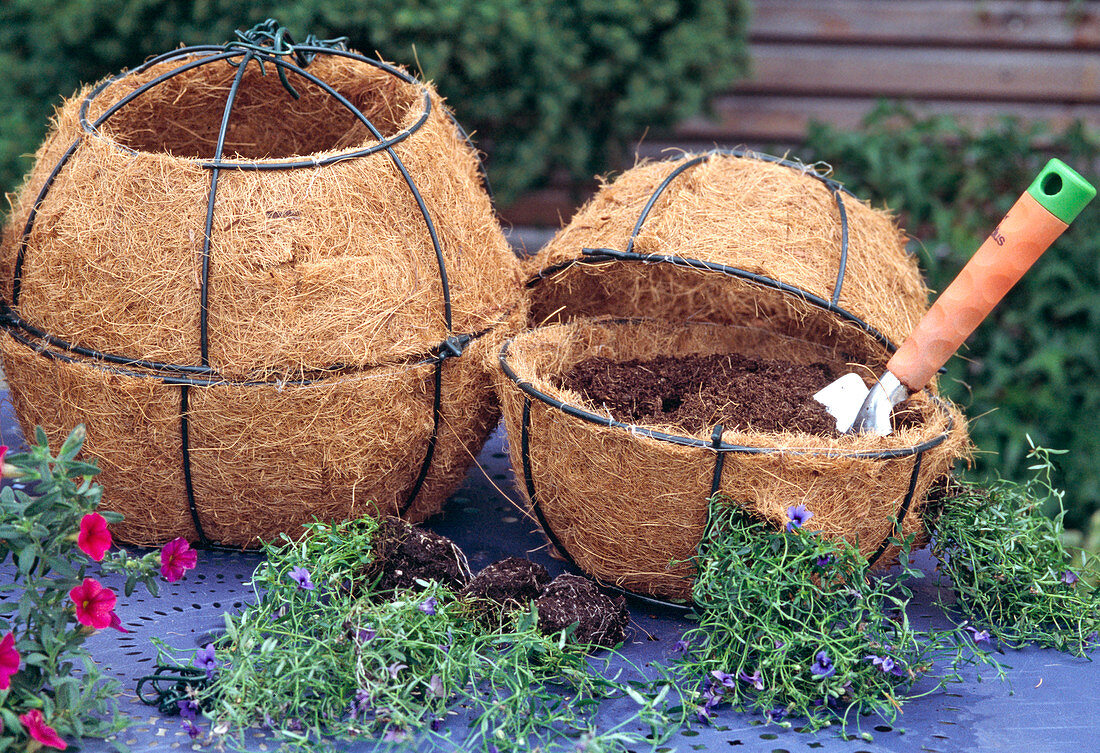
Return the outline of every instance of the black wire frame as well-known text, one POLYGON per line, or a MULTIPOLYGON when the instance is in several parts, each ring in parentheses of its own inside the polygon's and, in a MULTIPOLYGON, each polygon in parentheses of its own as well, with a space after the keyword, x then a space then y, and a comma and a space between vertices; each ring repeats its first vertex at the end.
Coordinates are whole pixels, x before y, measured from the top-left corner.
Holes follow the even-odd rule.
MULTIPOLYGON (((486 333, 454 334, 450 288, 442 246, 430 212, 414 180, 393 147, 419 130, 429 119, 432 103, 429 89, 402 69, 336 46, 295 45, 294 50, 313 58, 319 55, 337 55, 371 65, 420 89, 424 109, 411 125, 387 138, 354 104, 324 81, 274 52, 229 46, 204 45, 181 48, 153 58, 136 68, 103 81, 87 94, 80 107, 79 122, 83 133, 66 150, 47 177, 31 207, 20 238, 14 267, 11 303, 0 299, 0 325, 18 342, 47 358, 88 365, 125 375, 154 378, 180 387, 180 425, 183 451, 181 457, 189 509, 200 545, 211 548, 219 547, 205 534, 193 490, 189 444, 189 392, 192 387, 286 385, 314 384, 324 378, 233 381, 222 378, 209 362, 208 323, 211 247, 218 180, 221 170, 265 171, 319 168, 384 152, 399 171, 422 216, 435 253, 441 285, 444 320, 449 336, 424 359, 412 366, 434 363, 433 426, 417 476, 406 500, 399 506, 398 514, 404 516, 418 496, 432 464, 440 430, 444 360, 461 356, 466 344, 486 333), (102 352, 65 341, 22 319, 17 312, 29 236, 33 232, 38 213, 56 180, 87 137, 102 139, 128 154, 137 152, 104 135, 98 128, 131 101, 168 80, 193 69, 225 60, 238 68, 228 92, 212 160, 196 163, 212 173, 204 229, 200 294, 200 364, 171 364, 102 352), (366 147, 308 160, 224 160, 223 155, 225 140, 235 101, 246 68, 251 61, 276 66, 282 76, 288 71, 312 83, 334 98, 368 129, 377 142, 366 147), (91 123, 88 119, 89 105, 111 85, 161 63, 183 61, 134 89, 112 104, 91 123)), ((473 148, 470 138, 450 113, 444 112, 459 135, 473 148)), ((347 368, 341 364, 320 368, 319 372, 339 372, 347 368)), ((478 155, 482 178, 488 191, 488 177, 478 155)))

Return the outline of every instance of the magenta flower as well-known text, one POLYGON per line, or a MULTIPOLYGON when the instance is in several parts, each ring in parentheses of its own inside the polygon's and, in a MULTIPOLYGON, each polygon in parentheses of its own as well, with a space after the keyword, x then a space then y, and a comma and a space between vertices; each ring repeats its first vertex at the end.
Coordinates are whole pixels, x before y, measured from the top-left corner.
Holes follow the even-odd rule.
POLYGON ((81 521, 77 542, 79 549, 95 561, 101 561, 113 543, 111 534, 108 529, 106 520, 100 514, 92 512, 84 515, 81 521))
POLYGON ((800 528, 810 519, 815 515, 807 509, 805 505, 800 505, 788 507, 787 510, 788 522, 786 528, 787 532, 792 532, 796 528, 800 528))
POLYGON ((132 632, 123 627, 120 619, 115 612, 112 611, 110 617, 110 622, 108 627, 116 630, 122 633, 128 633, 132 632))
POLYGON ((752 685, 757 691, 762 691, 764 688, 762 677, 759 668, 750 674, 743 672, 738 673, 738 679, 739 679, 752 685))
POLYGON ((311 579, 310 573, 306 568, 295 566, 289 571, 289 576, 298 586, 300 590, 314 590, 315 586, 311 579))
POLYGON ((0 642, 0 690, 7 690, 10 686, 10 678, 19 671, 22 658, 14 646, 14 636, 12 632, 8 632, 0 642))
POLYGON ((47 725, 41 711, 37 709, 32 709, 19 717, 29 736, 42 745, 64 751, 68 746, 53 728, 47 725))
POLYGON ((160 554, 161 562, 161 574, 168 582, 172 583, 181 580, 187 571, 197 566, 197 553, 191 547, 188 541, 182 537, 178 537, 167 544, 163 547, 160 554))
POLYGON ((201 669, 205 669, 208 679, 212 677, 215 669, 218 667, 218 663, 214 646, 211 642, 197 652, 193 661, 194 665, 201 669))
POLYGON ((110 626, 114 608, 117 601, 116 595, 93 579, 85 578, 82 584, 70 590, 69 595, 75 607, 76 617, 80 624, 97 629, 103 629, 110 626))
POLYGON ((822 679, 830 677, 835 674, 836 669, 831 659, 825 650, 817 652, 815 659, 817 660, 811 666, 811 673, 815 676, 822 679))

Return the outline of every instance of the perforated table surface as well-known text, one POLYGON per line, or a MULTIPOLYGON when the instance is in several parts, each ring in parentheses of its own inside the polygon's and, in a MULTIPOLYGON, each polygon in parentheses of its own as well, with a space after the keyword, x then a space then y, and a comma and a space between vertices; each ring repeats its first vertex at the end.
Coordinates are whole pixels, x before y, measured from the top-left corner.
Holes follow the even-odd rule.
MULTIPOLYGON (((873 718, 863 718, 860 729, 873 734, 873 741, 846 739, 833 727, 812 734, 765 724, 759 715, 737 713, 722 706, 712 726, 695 725, 663 746, 666 750, 746 751, 772 753, 890 751, 1026 751, 1030 753, 1100 752, 1100 726, 1095 719, 1100 693, 1100 664, 1047 650, 1010 651, 1002 660, 1011 667, 1003 683, 990 673, 984 681, 974 679, 909 703, 891 726, 873 718)), ((138 593, 119 599, 118 614, 131 634, 103 631, 88 641, 105 672, 121 681, 125 692, 120 705, 135 723, 113 741, 86 740, 81 743, 89 751, 113 750, 118 742, 135 751, 203 750, 183 732, 178 717, 163 717, 135 697, 136 679, 149 672, 157 654, 149 639, 155 636, 174 648, 190 649, 203 644, 222 624, 223 612, 240 609, 254 597, 248 582, 261 557, 252 553, 201 552, 199 567, 178 584, 163 584, 158 599, 138 593)), ((474 570, 507 556, 526 556, 545 565, 555 575, 566 567, 546 554, 541 537, 512 501, 518 498, 505 451, 505 433, 500 429, 491 437, 461 489, 449 501, 443 513, 427 522, 427 526, 462 545, 474 570)), ((622 652, 633 664, 668 663, 677 639, 689 624, 680 614, 635 603, 631 605, 632 622, 622 652)), ((931 577, 915 586, 915 608, 910 615, 917 623, 946 624, 935 602, 938 588, 931 577)), ((0 397, 0 427, 5 444, 16 445, 20 441, 6 394, 0 397)), ((278 744, 259 730, 246 743, 250 751, 276 750, 278 744)), ((374 750, 376 742, 339 743, 339 748, 354 751, 374 750)), ((615 704, 600 713, 602 722, 614 722, 615 704)), ((921 553, 921 566, 931 571, 932 559, 921 553)))

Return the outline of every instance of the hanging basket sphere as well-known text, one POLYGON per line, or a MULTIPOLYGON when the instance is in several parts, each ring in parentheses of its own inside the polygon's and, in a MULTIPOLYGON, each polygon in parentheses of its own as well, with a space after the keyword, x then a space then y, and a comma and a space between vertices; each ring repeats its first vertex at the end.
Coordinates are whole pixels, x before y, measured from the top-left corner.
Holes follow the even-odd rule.
POLYGON ((485 360, 522 322, 526 313, 517 263, 491 209, 475 153, 432 87, 389 65, 325 42, 283 49, 255 44, 181 48, 78 94, 61 108, 5 228, 0 273, 7 333, 0 348, 19 419, 26 430, 39 423, 55 441, 78 422, 87 425, 86 451, 99 461, 106 506, 127 516, 115 535, 133 543, 156 544, 178 536, 237 545, 252 544, 311 521, 380 512, 420 520, 435 512, 460 481, 498 415, 485 360))
POLYGON ((566 386, 566 375, 579 363, 597 356, 618 363, 728 353, 806 364, 822 363, 839 373, 857 371, 869 382, 883 371, 891 353, 925 311, 928 292, 892 218, 861 203, 834 181, 796 164, 766 156, 718 152, 637 166, 603 188, 530 264, 531 322, 538 325, 504 344, 497 379, 519 485, 552 545, 586 572, 629 591, 662 598, 691 599, 692 559, 705 529, 708 501, 715 493, 779 527, 786 523, 788 508, 803 504, 815 514, 807 528, 847 539, 878 567, 897 559, 891 536, 913 536, 918 547, 927 536, 922 518, 929 492, 969 447, 962 414, 930 388, 910 398, 908 424, 889 436, 822 436, 792 431, 770 432, 716 426, 695 435, 673 425, 628 423, 566 386))

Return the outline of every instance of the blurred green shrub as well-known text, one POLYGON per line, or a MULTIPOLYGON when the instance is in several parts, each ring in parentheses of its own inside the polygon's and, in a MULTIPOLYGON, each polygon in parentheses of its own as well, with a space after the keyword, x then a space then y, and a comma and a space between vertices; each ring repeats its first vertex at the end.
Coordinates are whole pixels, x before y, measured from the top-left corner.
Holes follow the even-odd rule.
POLYGON ((572 0, 550 3, 533 0, 301 0, 281 3, 251 0, 3 0, 0 11, 0 167, 0 186, 10 191, 30 165, 29 156, 42 138, 51 109, 79 87, 179 45, 219 43, 232 39, 234 28, 247 28, 269 16, 277 17, 298 40, 311 32, 323 37, 347 35, 353 48, 404 64, 436 83, 466 128, 490 155, 490 174, 498 199, 508 200, 525 188, 544 182, 557 169, 584 180, 621 163, 630 145, 646 128, 662 126, 702 110, 709 97, 745 71, 745 0, 572 0))
MULTIPOLYGON (((978 449, 978 471, 994 471, 1021 482, 1028 477, 1026 433, 1043 446, 1070 450, 1057 458, 1063 477, 1057 481, 1068 490, 1066 526, 1081 529, 1100 503, 1100 202, 1093 203, 1011 292, 948 365, 948 373, 940 385, 950 398, 966 407, 978 449)), ((948 117, 918 117, 895 105, 882 105, 857 132, 844 132, 818 123, 810 128, 804 160, 824 160, 835 166, 837 177, 856 193, 899 211, 902 223, 919 242, 917 250, 934 292, 945 288, 1050 156, 1062 157, 1094 184, 1100 182, 1100 134, 1076 124, 1061 131, 1008 119, 982 129, 965 128, 948 117)))

